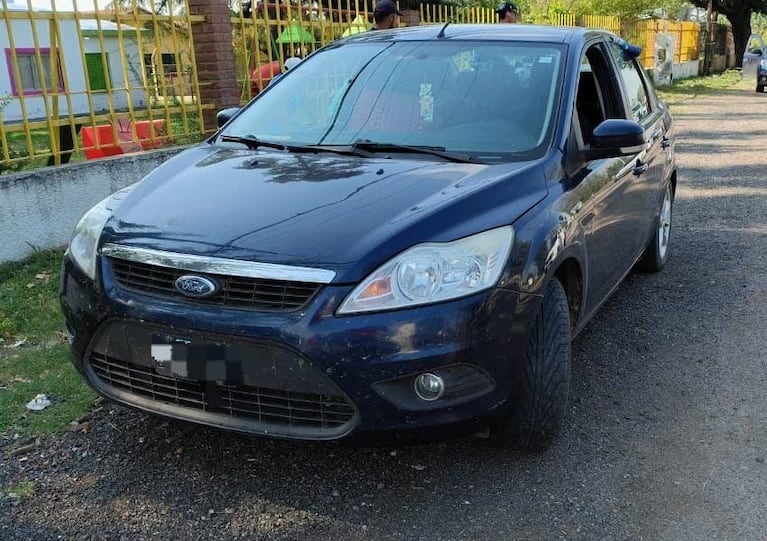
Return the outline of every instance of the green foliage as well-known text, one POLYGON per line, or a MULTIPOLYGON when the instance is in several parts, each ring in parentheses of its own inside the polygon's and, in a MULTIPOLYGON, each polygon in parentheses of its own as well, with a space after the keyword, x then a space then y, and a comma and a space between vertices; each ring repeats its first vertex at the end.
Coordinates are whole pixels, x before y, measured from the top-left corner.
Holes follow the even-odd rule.
POLYGON ((658 4, 657 0, 581 0, 579 8, 585 12, 596 15, 608 15, 617 16, 623 18, 643 15, 656 9, 658 4))
POLYGON ((767 15, 762 13, 753 13, 751 20, 751 26, 752 32, 760 34, 767 39, 767 15))

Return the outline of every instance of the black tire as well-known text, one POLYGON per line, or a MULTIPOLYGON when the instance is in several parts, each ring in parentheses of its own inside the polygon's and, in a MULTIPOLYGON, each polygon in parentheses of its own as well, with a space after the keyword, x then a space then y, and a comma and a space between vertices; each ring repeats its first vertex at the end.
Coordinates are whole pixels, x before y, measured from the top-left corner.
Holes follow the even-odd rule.
POLYGON ((756 92, 762 93, 763 91, 764 93, 764 86, 762 85, 757 85, 756 88, 756 92))
POLYGON ((655 220, 654 232, 643 254, 637 264, 637 269, 646 272, 658 272, 662 270, 668 260, 673 211, 673 193, 670 182, 665 188, 662 202, 657 216, 655 220), (667 203, 669 208, 664 207, 667 203))
POLYGON ((569 307, 566 294, 560 282, 553 278, 546 288, 540 311, 533 324, 528 341, 524 371, 519 387, 511 398, 511 408, 506 417, 494 429, 493 438, 497 444, 529 452, 538 452, 547 448, 556 436, 562 423, 567 405, 570 382, 570 368, 571 364, 569 307))

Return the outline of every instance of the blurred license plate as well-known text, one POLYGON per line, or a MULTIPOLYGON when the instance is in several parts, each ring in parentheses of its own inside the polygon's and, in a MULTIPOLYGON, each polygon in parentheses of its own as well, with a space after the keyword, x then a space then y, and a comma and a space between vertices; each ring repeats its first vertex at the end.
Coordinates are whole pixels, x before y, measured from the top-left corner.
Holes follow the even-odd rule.
POLYGON ((162 335, 154 335, 152 339, 150 353, 156 372, 162 375, 196 381, 212 381, 238 385, 242 380, 242 347, 193 341, 188 339, 172 338, 162 335))

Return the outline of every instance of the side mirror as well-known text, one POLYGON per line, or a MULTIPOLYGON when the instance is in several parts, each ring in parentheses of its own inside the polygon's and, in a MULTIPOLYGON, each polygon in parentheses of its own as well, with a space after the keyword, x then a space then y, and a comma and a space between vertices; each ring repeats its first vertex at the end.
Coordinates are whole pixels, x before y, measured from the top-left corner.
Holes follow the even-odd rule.
POLYGON ((587 159, 598 159, 631 155, 642 151, 645 147, 647 142, 644 136, 644 130, 637 122, 623 119, 608 119, 600 123, 594 130, 591 139, 591 148, 586 151, 587 159))
POLYGON ((217 113, 217 127, 220 128, 224 126, 228 121, 240 111, 240 107, 233 107, 222 110, 217 113))

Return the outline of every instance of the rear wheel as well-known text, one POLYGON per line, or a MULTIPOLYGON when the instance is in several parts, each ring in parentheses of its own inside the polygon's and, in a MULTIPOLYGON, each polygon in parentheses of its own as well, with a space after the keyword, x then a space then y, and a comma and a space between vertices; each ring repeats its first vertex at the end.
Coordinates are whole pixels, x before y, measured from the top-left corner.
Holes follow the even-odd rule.
POLYGON ((533 324, 528 340, 524 371, 519 387, 511 398, 512 407, 506 418, 494 429, 493 438, 499 444, 525 451, 540 451, 548 447, 558 432, 565 414, 569 390, 571 357, 569 308, 566 294, 560 282, 553 278, 546 288, 540 311, 533 324))
POLYGON ((671 186, 669 183, 665 189, 663 201, 661 205, 660 211, 656 219, 656 225, 653 236, 638 263, 638 269, 648 272, 658 272, 663 269, 668 258, 668 254, 672 217, 672 212, 673 196, 671 186))

